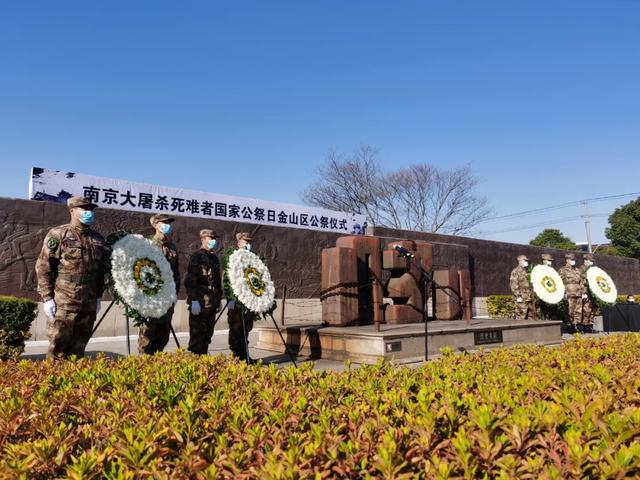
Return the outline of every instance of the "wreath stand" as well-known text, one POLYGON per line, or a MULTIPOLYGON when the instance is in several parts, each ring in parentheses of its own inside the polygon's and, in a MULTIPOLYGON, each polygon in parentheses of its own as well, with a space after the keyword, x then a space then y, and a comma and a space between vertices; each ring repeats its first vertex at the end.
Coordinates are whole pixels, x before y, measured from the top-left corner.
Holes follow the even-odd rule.
MULTIPOLYGON (((289 350, 289 348, 275 319, 271 313, 269 313, 269 317, 270 317, 281 339, 285 352, 289 357, 296 368, 298 367, 293 354, 289 350)), ((242 321, 243 337, 245 345, 245 351, 247 355, 247 361, 249 357, 249 351, 247 339, 247 335, 245 321, 245 316, 243 312, 241 316, 242 321)), ((213 325, 214 329, 216 324, 224 312, 227 308, 229 300, 221 310, 215 320, 213 325)))
MULTIPOLYGON (((125 315, 125 328, 126 342, 127 356, 131 355, 130 335, 129 322, 129 317, 125 315)), ((115 303, 113 299, 107 308, 101 316, 99 321, 95 324, 91 334, 91 338, 93 336, 108 313, 115 303)), ((172 334, 177 347, 181 348, 176 334, 170 322, 169 327, 172 334)), ((215 327, 215 321, 214 324, 215 327)))
MULTIPOLYGON (((115 303, 115 299, 111 301, 111 302, 107 308, 102 314, 99 321, 95 324, 91 334, 91 338, 93 336, 108 313, 115 303)), ((127 356, 131 355, 130 339, 129 322, 129 317, 125 316, 125 326, 126 338, 127 356)))

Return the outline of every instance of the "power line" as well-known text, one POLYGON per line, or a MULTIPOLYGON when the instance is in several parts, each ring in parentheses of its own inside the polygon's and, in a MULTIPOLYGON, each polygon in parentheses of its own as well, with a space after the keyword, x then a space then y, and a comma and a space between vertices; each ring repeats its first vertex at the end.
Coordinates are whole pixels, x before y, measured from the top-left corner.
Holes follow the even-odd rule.
POLYGON ((598 202, 632 196, 639 196, 640 192, 634 192, 630 193, 589 198, 565 203, 561 204, 544 207, 499 216, 489 217, 478 223, 485 223, 497 220, 501 220, 526 216, 538 214, 561 209, 573 206, 578 206, 587 202, 598 202))
POLYGON ((588 253, 592 253, 591 229, 591 224, 587 201, 583 201, 582 204, 584 208, 584 214, 583 216, 585 224, 585 229, 587 237, 588 253))
MULTIPOLYGON (((499 230, 487 232, 481 232, 482 235, 491 235, 530 229, 534 228, 554 225, 560 223, 564 223, 583 219, 583 215, 576 216, 566 217, 558 219, 550 220, 533 224, 521 226, 499 230)), ((597 214, 590 215, 591 218, 608 217, 610 214, 601 213, 597 214)))

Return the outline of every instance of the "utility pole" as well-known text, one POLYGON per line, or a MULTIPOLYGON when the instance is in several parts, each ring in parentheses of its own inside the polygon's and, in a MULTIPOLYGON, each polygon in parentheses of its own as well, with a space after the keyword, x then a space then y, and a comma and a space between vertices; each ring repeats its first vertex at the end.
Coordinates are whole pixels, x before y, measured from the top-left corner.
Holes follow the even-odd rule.
POLYGON ((588 253, 593 253, 592 250, 591 232, 590 225, 591 224, 590 219, 588 208, 588 201, 586 200, 581 201, 584 208, 584 215, 583 215, 585 226, 587 238, 588 248, 588 253))

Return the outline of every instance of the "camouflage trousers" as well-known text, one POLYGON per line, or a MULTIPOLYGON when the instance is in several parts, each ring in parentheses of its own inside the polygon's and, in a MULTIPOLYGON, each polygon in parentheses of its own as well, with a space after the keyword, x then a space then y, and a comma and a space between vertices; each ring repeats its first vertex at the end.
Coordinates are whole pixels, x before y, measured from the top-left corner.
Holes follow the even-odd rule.
POLYGON ((212 308, 203 308, 200 314, 198 315, 189 314, 189 330, 190 334, 188 350, 196 354, 201 354, 203 355, 208 353, 208 348, 212 338, 214 330, 214 325, 216 314, 216 309, 212 308))
POLYGON ((591 300, 590 298, 583 298, 582 301, 582 325, 593 325, 593 310, 591 300))
POLYGON ((243 315, 240 310, 236 308, 233 310, 228 310, 228 315, 229 333, 228 340, 230 349, 234 355, 243 360, 247 360, 249 356, 247 349, 248 343, 248 336, 253 327, 254 323, 255 315, 248 313, 244 313, 244 329, 243 326, 243 315))
POLYGON ((174 311, 173 305, 165 315, 157 319, 149 319, 140 327, 138 341, 138 350, 139 354, 153 354, 162 351, 169 342, 171 321, 174 311))
POLYGON ((49 339, 49 348, 47 353, 47 357, 51 358, 60 356, 65 358, 75 354, 80 357, 84 356, 86 346, 91 336, 93 327, 96 319, 96 310, 72 311, 64 310, 59 308, 53 320, 47 318, 47 332, 49 339))
POLYGON ((515 302, 515 318, 521 320, 525 320, 534 319, 535 315, 534 311, 535 307, 534 302, 531 300, 522 299, 524 300, 521 302, 515 302))
POLYGON ((540 320, 561 320, 563 317, 563 313, 561 308, 558 304, 554 305, 548 304, 540 300, 540 320))
POLYGON ((567 298, 567 323, 573 325, 584 324, 583 319, 584 309, 583 311, 584 300, 589 300, 580 298, 582 297, 571 296, 567 298))

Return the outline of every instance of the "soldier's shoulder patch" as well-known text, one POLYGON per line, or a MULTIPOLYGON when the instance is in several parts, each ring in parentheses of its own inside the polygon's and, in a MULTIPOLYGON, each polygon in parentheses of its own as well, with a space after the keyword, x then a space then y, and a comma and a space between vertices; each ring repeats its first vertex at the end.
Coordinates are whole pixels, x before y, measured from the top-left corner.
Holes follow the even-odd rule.
POLYGON ((47 244, 47 247, 52 250, 56 249, 59 245, 60 243, 58 239, 53 237, 49 237, 46 244, 47 244))

